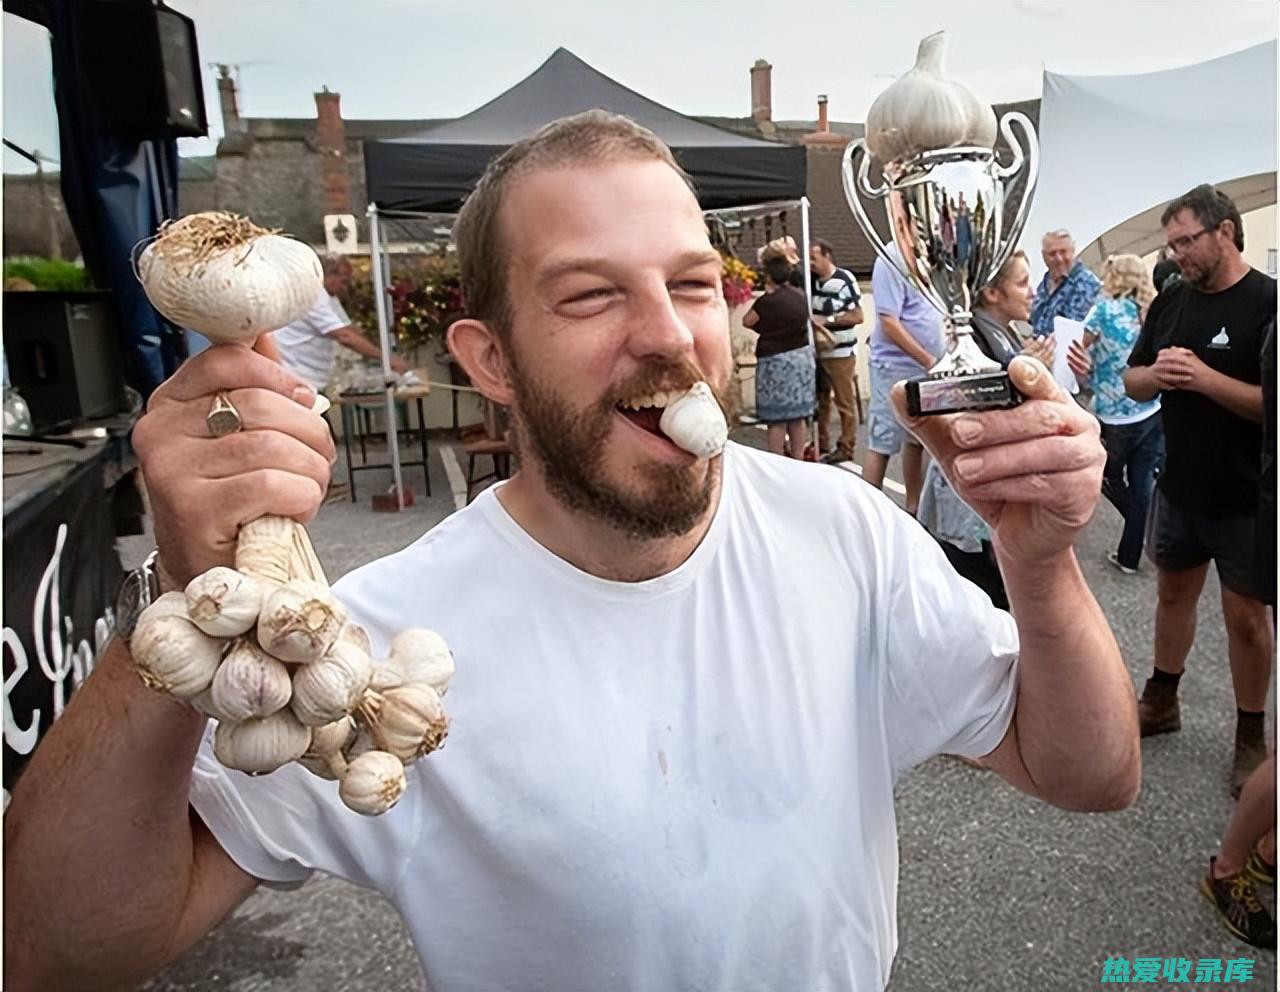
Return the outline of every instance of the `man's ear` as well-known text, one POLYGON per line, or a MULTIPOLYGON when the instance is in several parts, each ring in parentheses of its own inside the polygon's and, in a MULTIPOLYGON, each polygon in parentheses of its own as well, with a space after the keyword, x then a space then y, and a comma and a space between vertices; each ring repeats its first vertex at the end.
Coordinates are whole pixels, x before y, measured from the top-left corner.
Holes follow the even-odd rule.
POLYGON ((465 317, 450 326, 447 336, 448 348, 481 394, 491 401, 502 406, 511 406, 515 395, 502 345, 495 331, 485 322, 465 317))

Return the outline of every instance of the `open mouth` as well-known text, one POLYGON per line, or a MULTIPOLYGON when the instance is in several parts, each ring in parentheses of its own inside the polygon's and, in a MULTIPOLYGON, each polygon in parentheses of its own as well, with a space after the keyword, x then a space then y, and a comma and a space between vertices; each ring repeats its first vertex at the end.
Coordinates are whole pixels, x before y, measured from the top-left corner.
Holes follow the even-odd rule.
POLYGON ((659 392, 616 404, 617 411, 632 423, 649 433, 661 437, 665 437, 660 428, 660 422, 666 407, 684 392, 673 390, 659 392))

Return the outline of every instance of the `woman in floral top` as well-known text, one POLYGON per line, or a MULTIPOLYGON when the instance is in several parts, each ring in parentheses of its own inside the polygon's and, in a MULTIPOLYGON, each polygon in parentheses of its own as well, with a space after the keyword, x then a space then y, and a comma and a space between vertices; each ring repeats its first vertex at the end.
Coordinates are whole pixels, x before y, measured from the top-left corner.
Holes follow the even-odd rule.
POLYGON ((1145 524, 1156 473, 1163 458, 1164 446, 1159 397, 1140 403, 1126 394, 1123 380, 1130 354, 1156 290, 1140 257, 1130 254, 1108 257, 1103 269, 1102 292, 1085 319, 1085 332, 1080 348, 1073 348, 1069 360, 1074 371, 1091 385, 1094 395, 1094 412, 1101 424, 1102 438, 1107 455, 1102 491, 1125 519, 1117 551, 1108 554, 1108 561, 1124 573, 1135 574, 1142 554, 1145 524))

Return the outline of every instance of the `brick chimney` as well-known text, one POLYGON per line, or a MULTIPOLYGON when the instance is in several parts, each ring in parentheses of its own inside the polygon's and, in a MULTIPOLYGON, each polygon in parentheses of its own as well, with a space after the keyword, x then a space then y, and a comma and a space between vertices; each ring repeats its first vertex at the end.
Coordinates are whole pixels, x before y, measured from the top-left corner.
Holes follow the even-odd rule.
POLYGON ((345 127, 340 108, 340 95, 331 91, 325 86, 322 91, 314 94, 317 111, 317 118, 314 140, 315 149, 321 157, 321 172, 325 212, 331 214, 350 212, 349 181, 345 159, 345 127))
POLYGON ((751 109, 752 117, 758 127, 766 122, 772 125, 771 74, 772 66, 763 59, 758 59, 751 68, 750 72, 751 80, 751 109))
POLYGON ((217 80, 224 134, 230 135, 243 131, 244 125, 239 113, 236 83, 231 74, 229 64, 218 64, 219 76, 217 80))
POLYGON ((828 116, 828 100, 826 94, 819 94, 818 99, 818 112, 816 129, 803 137, 804 145, 819 145, 842 149, 849 141, 848 137, 831 131, 828 116))

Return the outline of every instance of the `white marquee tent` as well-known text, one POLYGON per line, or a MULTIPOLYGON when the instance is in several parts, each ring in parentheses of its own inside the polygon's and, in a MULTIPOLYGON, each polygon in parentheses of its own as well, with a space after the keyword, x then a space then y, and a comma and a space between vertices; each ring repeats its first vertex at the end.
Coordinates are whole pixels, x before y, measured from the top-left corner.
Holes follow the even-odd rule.
POLYGON ((1147 74, 1119 76, 1068 76, 1045 71, 1039 129, 1042 148, 1039 187, 1022 241, 1035 266, 1040 264, 1039 241, 1045 231, 1069 228, 1086 264, 1094 268, 1107 254, 1130 252, 1142 255, 1157 249, 1163 241, 1159 220, 1164 204, 1201 182, 1212 182, 1233 197, 1242 213, 1276 203, 1276 43, 1272 41, 1198 64, 1147 74))

